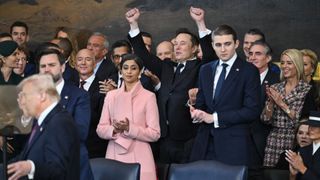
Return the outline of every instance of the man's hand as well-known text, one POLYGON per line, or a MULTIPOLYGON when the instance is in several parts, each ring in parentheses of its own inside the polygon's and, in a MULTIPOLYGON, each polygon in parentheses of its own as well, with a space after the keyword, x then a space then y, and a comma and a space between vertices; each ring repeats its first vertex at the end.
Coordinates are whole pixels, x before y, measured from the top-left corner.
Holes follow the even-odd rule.
POLYGON ((301 173, 304 174, 307 169, 303 162, 302 158, 298 152, 298 154, 290 150, 286 150, 286 158, 285 158, 289 163, 292 167, 294 169, 295 169, 301 173))
POLYGON ((22 177, 28 175, 30 173, 31 169, 32 166, 30 162, 26 161, 19 161, 8 165, 8 169, 9 179, 7 180, 17 180, 22 177))
POLYGON ((139 9, 135 8, 133 8, 126 12, 125 16, 127 20, 130 25, 131 30, 137 29, 138 27, 138 21, 140 14, 140 13, 139 9))
POLYGON ((117 89, 117 85, 113 80, 109 79, 108 81, 104 80, 105 81, 99 81, 99 92, 103 94, 108 94, 106 93, 112 90, 117 89))
POLYGON ((193 119, 193 123, 199 123, 204 122, 208 124, 213 123, 214 119, 213 121, 213 115, 211 114, 209 114, 204 111, 197 109, 196 110, 193 106, 189 105, 190 109, 191 118, 193 119))
POLYGON ((149 70, 145 70, 144 73, 145 75, 151 79, 153 85, 155 86, 159 84, 160 83, 160 79, 154 74, 150 71, 149 70))
POLYGON ((198 27, 198 30, 201 31, 206 31, 207 29, 205 23, 204 17, 205 13, 203 9, 199 8, 196 8, 191 6, 189 11, 192 18, 196 23, 198 27))
POLYGON ((191 105, 195 105, 196 101, 196 97, 198 92, 198 88, 191 88, 193 89, 189 89, 188 93, 189 97, 189 104, 191 105))

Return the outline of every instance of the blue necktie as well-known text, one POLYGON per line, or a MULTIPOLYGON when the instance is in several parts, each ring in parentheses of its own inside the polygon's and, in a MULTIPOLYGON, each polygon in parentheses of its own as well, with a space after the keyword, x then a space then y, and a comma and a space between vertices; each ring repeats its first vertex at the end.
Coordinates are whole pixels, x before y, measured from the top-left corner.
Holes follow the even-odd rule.
POLYGON ((214 100, 216 101, 220 94, 221 89, 223 84, 225 80, 226 73, 226 69, 228 65, 229 64, 223 63, 222 64, 223 68, 218 80, 216 87, 214 96, 214 100))

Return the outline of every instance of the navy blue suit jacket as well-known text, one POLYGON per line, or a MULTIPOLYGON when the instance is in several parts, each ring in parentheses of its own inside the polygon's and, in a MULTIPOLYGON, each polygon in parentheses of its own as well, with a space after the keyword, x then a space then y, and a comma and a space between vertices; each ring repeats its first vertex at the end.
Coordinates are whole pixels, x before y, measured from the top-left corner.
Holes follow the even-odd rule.
POLYGON ((49 179, 59 179, 64 180, 75 179, 79 179, 80 170, 79 167, 80 164, 79 159, 79 137, 77 132, 77 128, 70 114, 66 111, 58 104, 54 108, 45 118, 41 125, 39 130, 34 136, 29 145, 26 142, 25 148, 16 160, 26 160, 28 159, 33 161, 35 165, 35 172, 34 179, 42 180, 49 179))
POLYGON ((205 111, 211 114, 216 112, 218 116, 219 128, 214 128, 214 123, 210 124, 202 123, 199 128, 197 134, 194 144, 191 156, 191 161, 205 159, 210 135, 212 135, 213 142, 216 160, 229 164, 242 165, 247 165, 250 161, 249 157, 250 153, 249 147, 252 146, 249 127, 251 122, 258 119, 261 112, 260 97, 261 91, 259 73, 256 67, 241 59, 237 58, 232 66, 228 75, 222 87, 220 96, 217 100, 213 101, 213 91, 214 75, 218 64, 218 60, 212 62, 204 65, 201 67, 199 75, 199 90, 197 96, 196 107, 205 111))
POLYGON ((90 123, 91 114, 90 103, 90 99, 89 94, 85 91, 67 82, 66 81, 60 95, 61 99, 59 103, 71 114, 76 123, 80 139, 80 163, 81 175, 81 179, 92 179, 93 177, 91 169, 89 163, 88 152, 86 146, 86 141, 88 134, 90 123))
POLYGON ((304 147, 299 150, 300 154, 302 157, 304 164, 307 168, 307 171, 302 175, 303 174, 298 174, 297 177, 298 180, 319 180, 320 178, 320 149, 317 150, 313 156, 312 154, 313 150, 313 146, 311 143, 311 145, 304 147))

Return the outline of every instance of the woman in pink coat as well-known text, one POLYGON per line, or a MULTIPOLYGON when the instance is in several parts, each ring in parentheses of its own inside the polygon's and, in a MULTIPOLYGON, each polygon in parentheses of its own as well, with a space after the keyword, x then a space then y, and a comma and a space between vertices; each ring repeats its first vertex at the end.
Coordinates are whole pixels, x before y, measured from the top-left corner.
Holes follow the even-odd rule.
POLYGON ((124 84, 118 89, 108 92, 105 100, 101 118, 97 128, 97 133, 101 138, 110 140, 108 146, 106 154, 106 158, 112 159, 128 163, 138 162, 141 166, 140 180, 156 180, 155 164, 149 142, 153 142, 158 140, 160 136, 159 115, 155 95, 151 92, 143 88, 139 80, 139 79, 143 66, 142 61, 135 55, 129 54, 123 56, 120 64, 121 72, 123 76, 124 84))

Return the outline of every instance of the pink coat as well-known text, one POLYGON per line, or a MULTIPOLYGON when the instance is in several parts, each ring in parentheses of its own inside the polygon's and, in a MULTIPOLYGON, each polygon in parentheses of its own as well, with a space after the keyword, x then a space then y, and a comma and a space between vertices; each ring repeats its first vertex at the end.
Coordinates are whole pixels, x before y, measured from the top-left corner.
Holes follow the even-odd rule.
POLYGON ((156 180, 156 174, 154 160, 149 142, 153 142, 158 140, 160 136, 159 115, 155 95, 149 91, 145 90, 139 81, 130 92, 124 92, 124 85, 119 89, 108 92, 105 100, 101 118, 97 128, 97 133, 101 138, 110 140, 108 146, 106 154, 106 158, 113 159, 120 161, 129 163, 133 162, 137 162, 141 164, 141 179, 156 180), (129 120, 129 131, 119 134, 113 135, 113 131, 112 120, 123 120, 127 117, 129 120))

